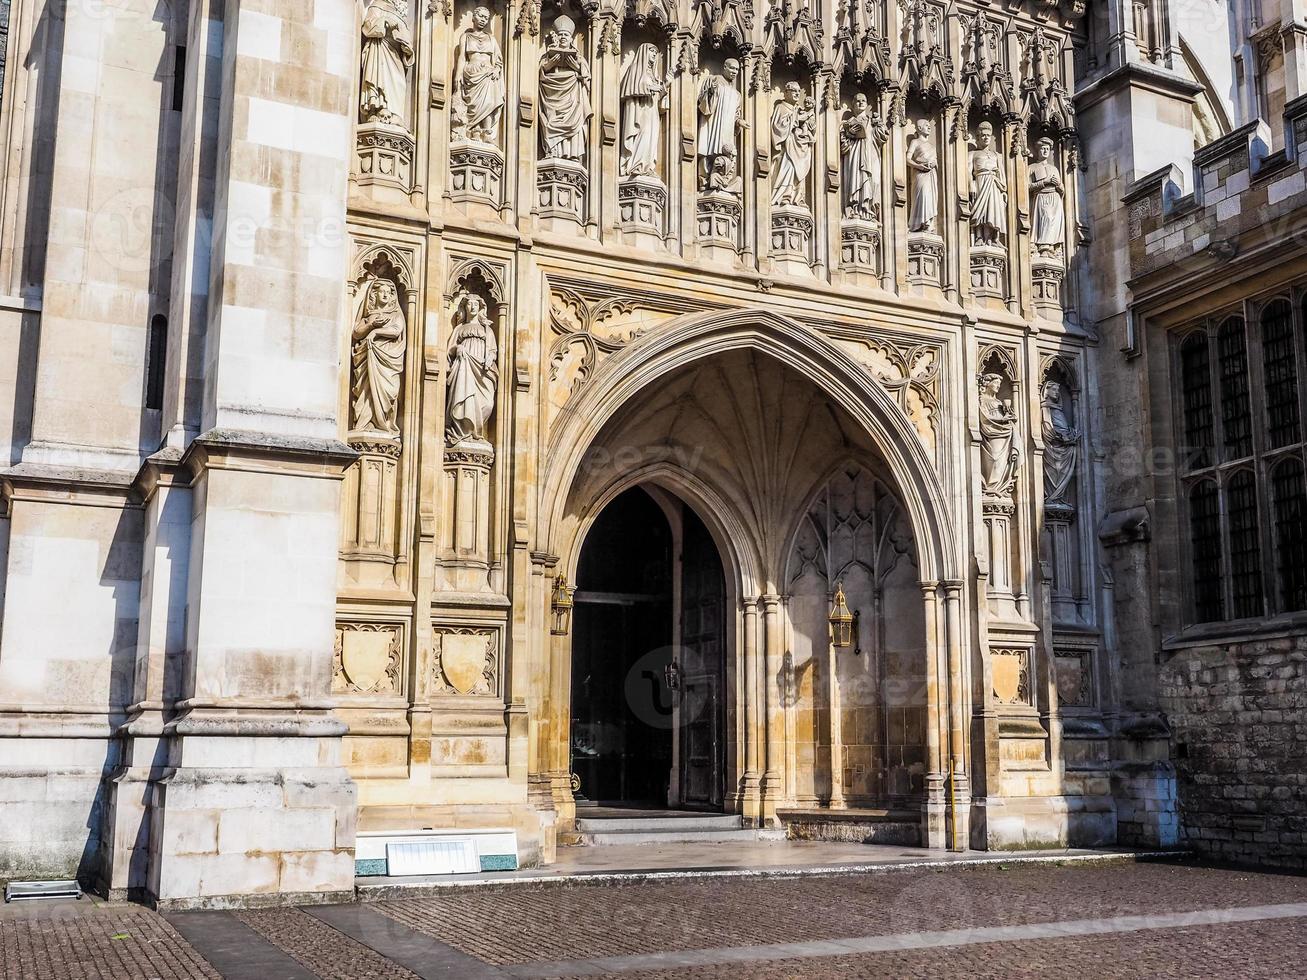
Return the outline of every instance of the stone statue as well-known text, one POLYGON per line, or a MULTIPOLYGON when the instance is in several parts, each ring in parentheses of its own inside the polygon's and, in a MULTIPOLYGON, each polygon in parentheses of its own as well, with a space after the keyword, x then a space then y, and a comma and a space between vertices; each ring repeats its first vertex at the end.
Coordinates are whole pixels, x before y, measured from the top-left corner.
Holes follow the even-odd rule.
POLYGON ((969 153, 969 164, 971 183, 971 225, 973 245, 998 246, 1007 229, 1007 189, 1003 159, 993 148, 994 140, 993 127, 988 121, 980 123, 977 132, 977 147, 969 153))
POLYGON ((840 138, 841 168, 841 209, 844 218, 869 220, 877 218, 880 210, 881 148, 888 138, 889 130, 883 124, 879 113, 870 109, 867 97, 864 93, 856 93, 850 115, 841 123, 840 138))
POLYGON ((772 148, 778 156, 771 202, 775 206, 805 206, 805 184, 812 166, 815 110, 813 99, 804 97, 801 86, 792 80, 784 85, 784 97, 774 105, 771 123, 772 148))
POLYGON ((978 377, 980 414, 982 489, 986 495, 1004 497, 1010 494, 1015 483, 1020 454, 1016 445, 1017 429, 1017 417, 1008 403, 998 394, 1004 378, 997 373, 987 373, 978 377))
POLYGON ((1053 141, 1045 136, 1036 143, 1036 159, 1029 169, 1029 184, 1033 217, 1033 243, 1038 254, 1051 257, 1057 255, 1063 247, 1065 235, 1064 187, 1058 166, 1052 160, 1053 141))
POLYGON ((496 340, 484 299, 470 292, 462 297, 455 314, 448 358, 446 426, 446 441, 449 446, 472 444, 488 444, 487 427, 494 410, 498 379, 498 353, 496 340))
POLYGON ((540 119, 539 127, 542 158, 581 161, 585 155, 589 120, 592 114, 590 106, 590 69, 585 59, 581 58, 576 46, 574 22, 568 16, 560 16, 547 36, 540 62, 539 85, 540 119))
POLYGON ((372 0, 367 9, 362 23, 361 76, 359 118, 361 122, 375 122, 407 128, 408 102, 408 73, 415 60, 412 36, 407 21, 406 5, 392 0, 372 0))
POLYGON ((932 125, 929 119, 921 119, 916 125, 916 132, 909 145, 907 153, 907 163, 913 174, 912 190, 912 205, 909 218, 909 231, 935 234, 938 211, 938 163, 936 150, 932 138, 932 125))
MULTIPOLYGON (((700 86, 698 100, 699 125, 697 139, 697 152, 700 163, 700 177, 702 189, 707 189, 708 177, 716 169, 715 160, 723 155, 738 161, 737 133, 747 127, 743 117, 742 96, 736 84, 740 69, 739 61, 729 57, 723 64, 722 75, 709 75, 700 86)), ((731 166, 732 171, 738 170, 738 166, 731 166)))
POLYGON ((1044 458, 1045 504, 1069 504, 1068 494, 1076 472, 1078 432, 1070 420, 1062 384, 1054 379, 1044 382, 1041 393, 1042 421, 1042 434, 1045 446, 1044 458))
POLYGON ((479 5, 473 12, 473 24, 462 35, 457 43, 454 55, 454 104, 451 109, 455 123, 454 129, 461 129, 464 139, 494 145, 498 143, 500 120, 505 104, 504 62, 499 43, 490 31, 491 14, 488 8, 479 5))
POLYGON ((395 282, 388 278, 373 278, 365 284, 358 303, 351 338, 351 385, 352 407, 351 430, 358 432, 377 432, 392 436, 399 435, 397 407, 405 356, 406 322, 395 282))
POLYGON ((668 84, 660 69, 660 53, 655 43, 641 43, 630 57, 622 73, 619 88, 621 107, 621 149, 618 175, 625 177, 657 175, 661 129, 661 112, 665 105, 668 84))

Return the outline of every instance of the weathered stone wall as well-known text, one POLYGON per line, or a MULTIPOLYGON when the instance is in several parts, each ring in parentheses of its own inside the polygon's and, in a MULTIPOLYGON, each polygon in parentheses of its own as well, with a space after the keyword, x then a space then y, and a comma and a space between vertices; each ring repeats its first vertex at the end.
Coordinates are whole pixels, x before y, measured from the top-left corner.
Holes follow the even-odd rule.
POLYGON ((1173 756, 1177 770, 1182 840, 1201 853, 1218 859, 1307 868, 1307 635, 1194 648, 1179 651, 1160 667, 1160 695, 1172 729, 1173 756))

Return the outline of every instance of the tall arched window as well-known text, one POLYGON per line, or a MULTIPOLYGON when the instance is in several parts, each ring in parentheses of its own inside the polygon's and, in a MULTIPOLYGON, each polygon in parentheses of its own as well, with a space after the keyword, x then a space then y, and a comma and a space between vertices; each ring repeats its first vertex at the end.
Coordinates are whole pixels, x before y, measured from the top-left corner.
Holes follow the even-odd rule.
POLYGON ((1222 323, 1217 336, 1221 411, 1223 438, 1222 445, 1224 459, 1239 459, 1252 455, 1251 415, 1249 393, 1247 349, 1243 318, 1232 315, 1222 323))
POLYGON ((1277 448, 1299 442, 1300 435, 1297 358, 1295 348, 1292 308, 1287 300, 1277 299, 1266 306, 1261 315, 1265 406, 1267 425, 1267 448, 1277 448))
POLYGON ((1233 618, 1249 618, 1264 615, 1260 542, 1257 511, 1258 507, 1255 475, 1251 469, 1241 469, 1230 478, 1227 488, 1227 510, 1230 533, 1230 565, 1233 618))
POLYGON ((1182 391, 1185 445, 1181 447, 1181 454, 1189 469, 1210 466, 1213 441, 1213 423, 1209 344, 1207 332, 1199 330, 1189 335, 1183 342, 1180 352, 1181 387, 1182 391))
POLYGON ((1273 509, 1277 557, 1277 574, 1282 612, 1307 609, 1307 489, 1305 485, 1303 462, 1297 457, 1287 457, 1276 464, 1271 475, 1273 509))
POLYGON ((1198 481, 1191 489, 1189 496, 1190 518, 1190 540, 1192 556, 1194 612, 1198 622, 1218 621, 1224 618, 1221 535, 1219 497, 1216 482, 1210 479, 1198 481))

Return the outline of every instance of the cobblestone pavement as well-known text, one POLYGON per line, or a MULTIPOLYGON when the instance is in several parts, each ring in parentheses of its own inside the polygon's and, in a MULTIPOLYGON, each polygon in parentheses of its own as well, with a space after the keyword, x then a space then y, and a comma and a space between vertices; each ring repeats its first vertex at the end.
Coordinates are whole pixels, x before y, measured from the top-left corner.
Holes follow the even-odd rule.
POLYGON ((128 980, 132 978, 232 978, 236 980, 412 980, 434 976, 478 980, 483 977, 619 976, 633 980, 672 978, 767 980, 798 978, 1098 976, 1102 977, 1302 977, 1307 959, 1307 877, 1146 863, 1089 865, 1019 865, 793 878, 713 878, 623 884, 489 888, 328 909, 278 909, 190 914, 180 934, 164 916, 133 906, 81 903, 0 911, 0 961, 4 980, 128 980))

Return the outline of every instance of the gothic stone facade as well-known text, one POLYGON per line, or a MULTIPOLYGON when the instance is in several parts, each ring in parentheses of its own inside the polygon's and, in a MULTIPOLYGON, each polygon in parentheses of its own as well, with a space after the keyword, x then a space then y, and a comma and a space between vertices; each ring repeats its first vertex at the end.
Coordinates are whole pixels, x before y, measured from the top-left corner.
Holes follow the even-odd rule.
MULTIPOLYGON (((175 906, 218 901, 317 900, 351 892, 359 830, 512 827, 527 861, 551 862, 577 816, 570 763, 571 634, 556 623, 593 521, 620 492, 638 485, 694 509, 721 553, 727 595, 723 806, 756 827, 839 805, 907 813, 907 838, 934 848, 1176 843, 1180 835, 1166 703, 1188 704, 1236 652, 1193 650, 1158 675, 1142 596, 1175 577, 1128 518, 1139 486, 1100 479, 1117 395, 1138 375, 1097 332, 1126 320, 1113 234, 1140 277, 1157 268, 1158 224, 1182 220, 1162 183, 1125 188, 1126 167, 1101 180, 1092 149, 1121 139, 1141 53, 1094 62, 1082 6, 1073 2, 796 4, 750 0, 563 4, 404 0, 56 5, 14 3, 0 129, 7 149, 0 201, 5 383, 0 701, 0 878, 79 874, 108 890, 175 906), (840 584, 858 617, 858 657, 829 657, 827 611, 840 584), (1079 123, 1072 96, 1077 76, 1100 81, 1079 123)), ((1252 649, 1271 671, 1302 660, 1292 639, 1252 649)), ((1209 169, 1233 183, 1237 152, 1229 139, 1209 169)), ((1173 83, 1188 126, 1195 85, 1173 83)), ((1158 514, 1152 540, 1179 533, 1158 514)))

